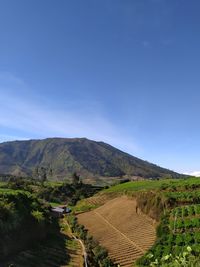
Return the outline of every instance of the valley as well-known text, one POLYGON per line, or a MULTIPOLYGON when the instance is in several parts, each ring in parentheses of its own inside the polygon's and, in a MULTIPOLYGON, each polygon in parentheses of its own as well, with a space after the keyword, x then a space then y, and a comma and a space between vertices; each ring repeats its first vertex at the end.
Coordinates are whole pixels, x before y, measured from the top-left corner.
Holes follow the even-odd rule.
POLYGON ((0 0, 0 210, 0 267, 200 267, 200 125, 199 121, 200 109, 200 1, 172 0, 91 0, 87 1, 79 0, 28 0, 0 0))
POLYGON ((177 255, 181 261, 184 254, 188 267, 190 267, 189 261, 195 264, 199 261, 200 247, 200 240, 199 236, 200 230, 200 179, 194 178, 131 181, 104 188, 83 184, 81 180, 74 179, 73 183, 41 181, 21 178, 12 178, 9 182, 0 182, 0 214, 1 250, 0 259, 1 267, 15 266, 20 267, 41 267, 84 267, 84 254, 88 267, 114 267, 118 266, 127 267, 135 266, 139 267, 154 266, 157 262, 161 267, 168 266, 172 267, 177 255), (55 217, 51 212, 52 207, 66 206, 70 207, 71 213, 55 217))

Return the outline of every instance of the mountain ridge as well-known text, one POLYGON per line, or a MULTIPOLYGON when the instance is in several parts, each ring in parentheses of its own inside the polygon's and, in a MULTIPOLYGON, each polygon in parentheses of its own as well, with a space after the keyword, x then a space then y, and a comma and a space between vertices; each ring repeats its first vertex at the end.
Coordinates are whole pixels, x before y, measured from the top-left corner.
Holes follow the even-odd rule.
POLYGON ((35 168, 46 168, 48 178, 54 180, 54 179, 61 180, 71 177, 74 172, 78 172, 83 178, 105 177, 125 177, 130 176, 148 178, 154 178, 166 176, 177 178, 181 176, 181 175, 175 172, 158 166, 154 164, 126 153, 102 141, 95 141, 84 138, 64 138, 54 137, 56 138, 35 139, 20 141, 12 141, 0 143, 0 173, 9 174, 19 176, 34 176, 35 168))

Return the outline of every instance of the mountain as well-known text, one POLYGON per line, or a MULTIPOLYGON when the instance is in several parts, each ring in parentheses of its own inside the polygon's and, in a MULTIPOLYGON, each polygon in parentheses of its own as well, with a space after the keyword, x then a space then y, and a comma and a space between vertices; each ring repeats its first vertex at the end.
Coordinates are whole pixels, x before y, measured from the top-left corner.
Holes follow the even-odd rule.
POLYGON ((123 152, 108 144, 101 142, 92 141, 85 138, 50 138, 42 140, 37 140, 17 141, 1 143, 0 146, 0 173, 5 174, 10 174, 20 176, 33 176, 41 169, 45 168, 48 179, 54 180, 55 179, 60 180, 71 177, 74 172, 79 173, 83 179, 108 179, 108 177, 138 177, 153 178, 167 176, 178 178, 180 175, 172 171, 160 167, 123 152))

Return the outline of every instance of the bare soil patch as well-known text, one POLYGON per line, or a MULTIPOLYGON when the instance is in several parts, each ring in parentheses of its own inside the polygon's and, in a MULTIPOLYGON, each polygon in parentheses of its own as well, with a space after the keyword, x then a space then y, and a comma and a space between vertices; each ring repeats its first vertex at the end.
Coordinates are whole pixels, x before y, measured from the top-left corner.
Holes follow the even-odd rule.
POLYGON ((102 206, 92 211, 77 215, 79 223, 84 225, 89 231, 94 238, 99 241, 101 245, 107 248, 110 258, 112 259, 121 266, 129 267, 151 247, 155 241, 156 237, 155 226, 152 220, 148 217, 140 212, 136 207, 136 201, 125 196, 123 196, 111 200, 102 206))

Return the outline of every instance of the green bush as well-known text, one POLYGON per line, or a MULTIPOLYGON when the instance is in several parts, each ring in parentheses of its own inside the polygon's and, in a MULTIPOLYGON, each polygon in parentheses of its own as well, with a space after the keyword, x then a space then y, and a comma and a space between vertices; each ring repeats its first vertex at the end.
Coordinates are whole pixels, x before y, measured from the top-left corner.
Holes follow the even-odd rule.
POLYGON ((32 211, 31 214, 32 215, 34 219, 40 223, 45 221, 45 218, 43 212, 41 212, 37 210, 36 211, 32 211))

